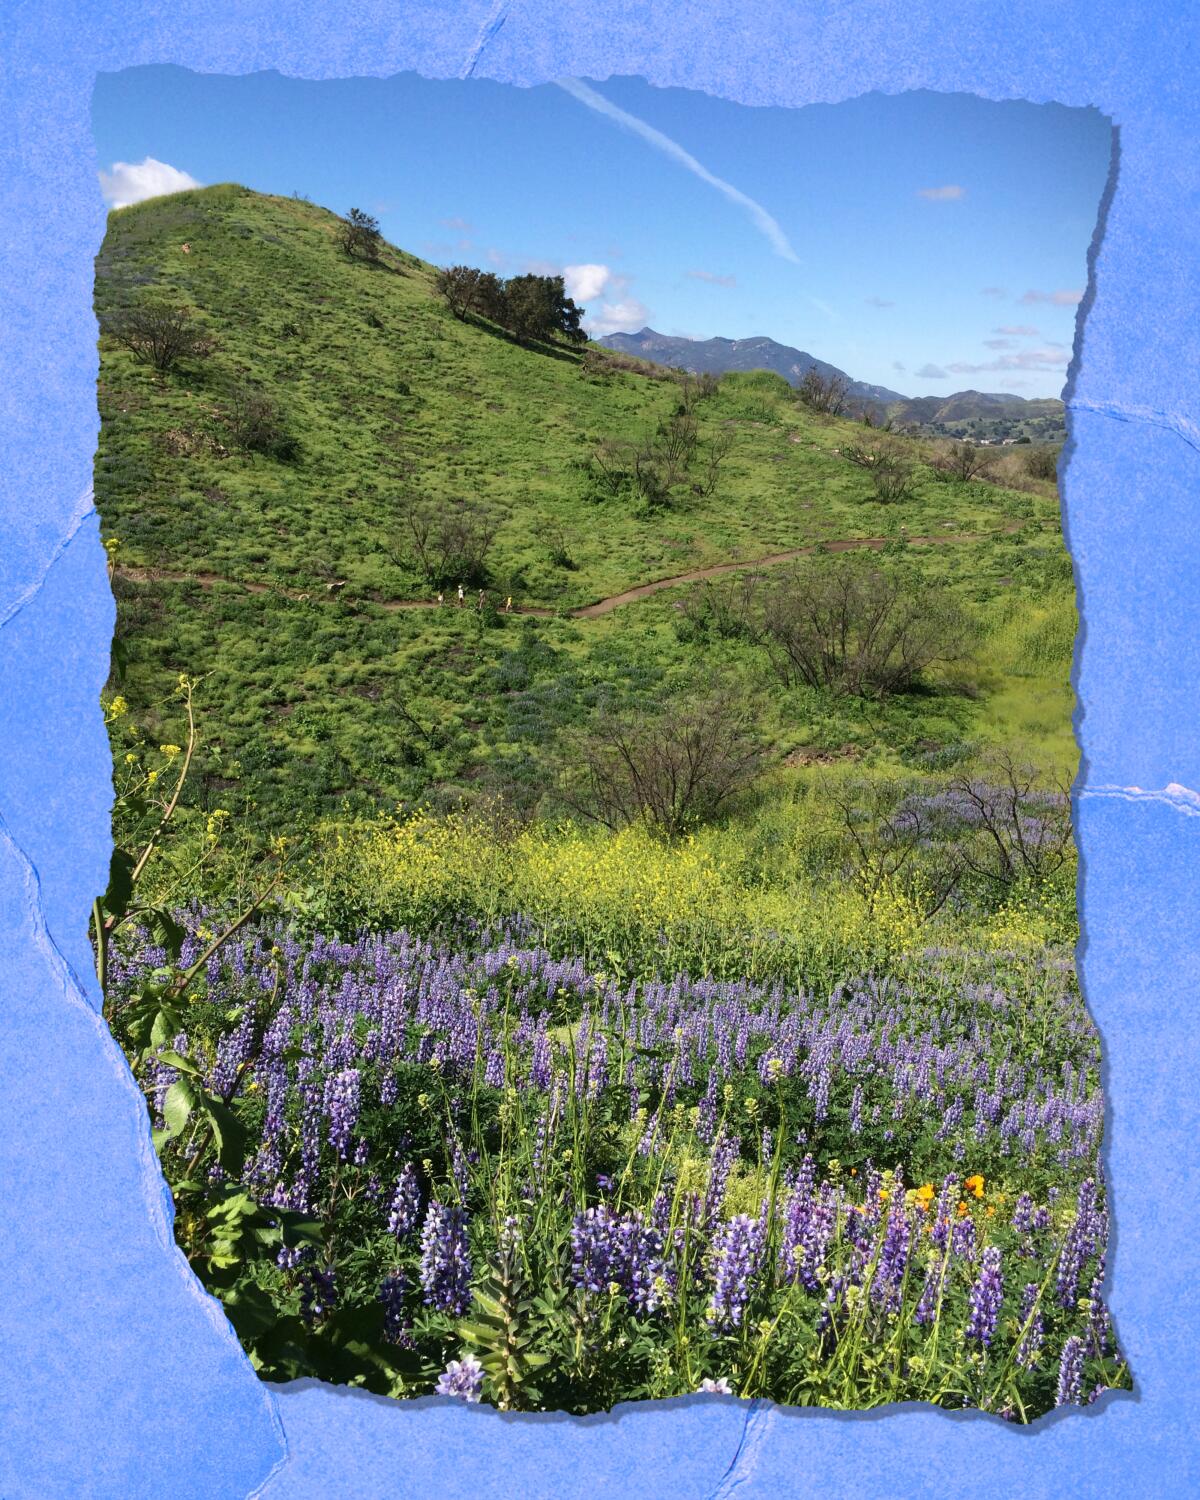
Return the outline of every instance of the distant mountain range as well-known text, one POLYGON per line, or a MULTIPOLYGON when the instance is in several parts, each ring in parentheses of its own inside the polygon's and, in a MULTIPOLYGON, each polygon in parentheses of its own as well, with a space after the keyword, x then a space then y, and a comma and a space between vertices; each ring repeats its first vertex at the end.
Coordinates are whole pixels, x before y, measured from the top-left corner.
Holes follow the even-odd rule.
POLYGON ((1062 401, 1052 398, 1026 399, 1012 393, 986 393, 968 389, 949 396, 909 397, 885 387, 857 381, 836 367, 808 353, 764 336, 745 339, 712 338, 703 340, 669 336, 645 326, 637 333, 613 333, 596 341, 616 351, 695 373, 770 370, 798 387, 812 368, 825 378, 835 374, 847 382, 850 412, 866 407, 878 416, 890 418, 898 427, 915 427, 944 435, 986 437, 995 440, 1022 435, 1034 440, 1061 441, 1065 433, 1062 401))

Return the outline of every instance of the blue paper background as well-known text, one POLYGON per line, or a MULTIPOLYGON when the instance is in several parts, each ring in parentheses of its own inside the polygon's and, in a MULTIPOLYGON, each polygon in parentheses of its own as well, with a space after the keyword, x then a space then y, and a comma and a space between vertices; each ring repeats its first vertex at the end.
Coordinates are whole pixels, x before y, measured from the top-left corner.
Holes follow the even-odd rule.
POLYGON ((1200 891, 1200 746, 1192 698, 1200 664, 1200 533, 1195 496, 1200 469, 1200 169, 1195 10, 1126 1, 721 0, 487 0, 458 6, 364 0, 352 4, 126 0, 119 5, 11 0, 1 21, 0 408, 5 436, 0 533, 0 1098, 0 1496, 45 1497, 487 1497, 754 1500, 770 1496, 1182 1496, 1200 1492, 1200 1173, 1196 1145, 1200 1113, 1200 891), (267 68, 310 78, 420 71, 431 78, 476 75, 517 83, 629 73, 747 103, 788 106, 919 87, 1099 107, 1119 126, 1119 160, 1093 260, 1082 357, 1073 368, 1065 503, 1085 622, 1076 661, 1082 763, 1076 818, 1084 864, 1084 988, 1105 1040, 1110 1111, 1107 1148, 1116 1226, 1111 1302, 1139 1391, 1023 1431, 991 1419, 912 1407, 847 1417, 711 1398, 623 1409, 604 1419, 514 1418, 446 1402, 393 1403, 312 1384, 264 1387, 175 1249, 143 1104, 102 1022, 85 935, 91 899, 106 884, 110 787, 99 697, 114 613, 87 487, 96 432, 92 260, 105 228, 88 117, 95 73, 152 61, 232 74, 267 68))

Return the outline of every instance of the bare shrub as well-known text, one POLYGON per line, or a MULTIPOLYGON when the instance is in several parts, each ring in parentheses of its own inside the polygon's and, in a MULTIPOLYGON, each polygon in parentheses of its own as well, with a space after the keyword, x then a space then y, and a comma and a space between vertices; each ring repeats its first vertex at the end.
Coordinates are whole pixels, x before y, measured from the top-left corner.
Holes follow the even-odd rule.
POLYGON ((903 439, 890 439, 885 437, 869 443, 844 445, 841 450, 842 457, 871 474, 877 499, 884 503, 895 503, 910 496, 914 466, 910 449, 903 439))
POLYGON ((678 375, 680 390, 680 408, 683 412, 691 414, 700 402, 711 398, 719 389, 719 377, 711 372, 703 372, 696 374, 682 369, 678 375))
POLYGON ((849 383, 845 378, 835 373, 823 377, 815 367, 811 367, 806 373, 797 390, 797 399, 805 406, 814 412, 835 416, 841 415, 845 407, 849 391, 849 383))
POLYGON ((651 446, 651 456, 660 463, 662 470, 662 482, 665 488, 669 488, 680 481, 686 473, 698 443, 698 435, 696 421, 690 409, 682 409, 660 424, 654 441, 651 446))
POLYGON ((299 450, 298 441, 288 430, 280 409, 268 395, 249 386, 238 384, 229 389, 221 413, 223 425, 233 444, 245 452, 259 453, 283 462, 293 461, 299 450))
POLYGON ((996 456, 987 449, 971 442, 959 442, 937 449, 931 460, 931 465, 936 471, 957 482, 968 482, 975 479, 986 479, 991 473, 996 456))
POLYGON ((564 795, 576 811, 614 830, 640 821, 671 837, 717 815, 732 797, 755 777, 763 755, 754 732, 754 715, 749 705, 730 694, 719 693, 699 700, 675 702, 661 716, 601 714, 585 733, 572 741, 570 782, 564 795))
POLYGON ((682 602, 681 609, 686 626, 683 633, 690 638, 712 637, 758 641, 762 637, 761 606, 762 577, 758 574, 749 573, 716 580, 707 580, 688 592, 682 602))
POLYGON ((123 310, 104 323, 102 331, 131 352, 138 361, 152 365, 159 373, 165 373, 183 360, 208 358, 216 347, 216 340, 194 321, 190 309, 153 302, 145 302, 123 310))
POLYGON ((711 496, 715 492, 719 482, 722 468, 734 444, 734 433, 731 428, 723 427, 710 437, 704 449, 704 469, 702 477, 695 486, 698 492, 705 497, 711 496))
POLYGON ((871 912, 883 894, 900 890, 921 896, 914 906, 927 920, 941 909, 959 886, 966 867, 962 851, 953 838, 939 838, 941 823, 938 802, 940 793, 926 783, 904 786, 879 777, 835 784, 825 789, 824 798, 838 810, 848 872, 871 912))
POLYGON ((413 559, 432 587, 443 588, 458 585, 482 588, 489 580, 487 560, 500 524, 495 514, 481 504, 464 500, 429 501, 409 500, 402 506, 400 534, 394 547, 381 544, 381 549, 398 564, 406 553, 413 559))
POLYGON ((764 615, 765 631, 774 666, 785 685, 801 684, 838 693, 881 697, 910 689, 925 669, 936 662, 956 660, 965 655, 971 632, 967 618, 940 588, 911 584, 860 559, 845 557, 832 561, 815 557, 791 568, 768 593, 764 615))
POLYGON ((1004 891, 1021 881, 1040 883, 1055 874, 1071 856, 1073 849, 1069 794, 1064 784, 1045 780, 1036 767, 1005 747, 986 756, 979 776, 958 775, 950 780, 946 794, 954 815, 976 835, 965 846, 964 863, 968 871, 1004 891))

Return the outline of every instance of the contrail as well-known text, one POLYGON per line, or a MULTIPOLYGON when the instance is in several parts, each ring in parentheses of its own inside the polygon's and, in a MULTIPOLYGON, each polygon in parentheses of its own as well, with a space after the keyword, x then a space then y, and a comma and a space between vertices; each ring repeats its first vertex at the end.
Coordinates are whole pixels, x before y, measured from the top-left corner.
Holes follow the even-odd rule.
POLYGON ((607 116, 636 134, 732 201, 746 210, 752 220, 769 241, 777 254, 788 261, 799 264, 799 260, 780 225, 761 205, 728 182, 716 176, 676 142, 655 128, 618 107, 578 79, 565 78, 555 80, 558 86, 591 109, 607 116))

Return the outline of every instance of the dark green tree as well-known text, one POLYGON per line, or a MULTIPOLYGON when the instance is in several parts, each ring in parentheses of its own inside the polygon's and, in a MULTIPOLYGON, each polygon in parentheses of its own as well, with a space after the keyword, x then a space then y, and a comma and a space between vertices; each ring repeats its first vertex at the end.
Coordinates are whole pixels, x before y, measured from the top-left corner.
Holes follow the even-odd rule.
POLYGON ((349 256, 359 256, 371 260, 378 260, 381 251, 382 237, 378 220, 360 209, 352 207, 343 220, 340 238, 343 250, 349 256))

